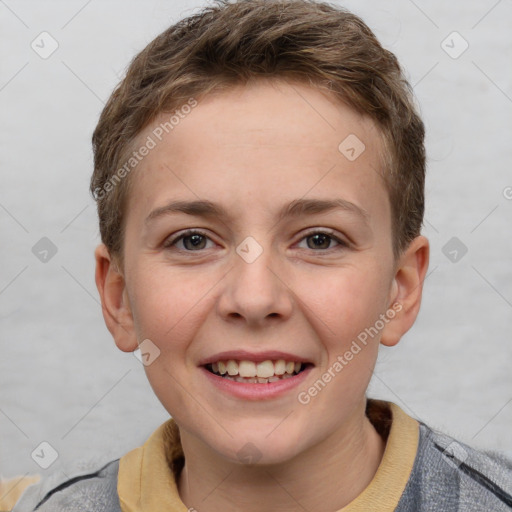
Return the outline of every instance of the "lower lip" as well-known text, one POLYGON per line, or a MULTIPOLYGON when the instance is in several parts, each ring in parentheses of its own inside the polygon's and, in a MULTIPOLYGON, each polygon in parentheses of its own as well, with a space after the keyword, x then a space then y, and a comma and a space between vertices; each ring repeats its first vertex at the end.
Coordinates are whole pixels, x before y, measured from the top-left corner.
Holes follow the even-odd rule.
POLYGON ((209 371, 204 367, 200 368, 212 384, 222 391, 239 398, 250 400, 261 400, 279 397, 296 388, 304 381, 313 367, 309 366, 299 373, 289 378, 270 383, 244 383, 230 380, 219 376, 209 371))

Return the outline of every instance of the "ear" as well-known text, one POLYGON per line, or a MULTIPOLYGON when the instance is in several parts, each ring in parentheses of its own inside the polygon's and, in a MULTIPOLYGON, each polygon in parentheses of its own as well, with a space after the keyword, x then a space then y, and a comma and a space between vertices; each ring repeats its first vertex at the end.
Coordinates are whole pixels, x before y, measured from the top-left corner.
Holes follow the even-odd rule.
POLYGON ((395 346, 401 338, 414 324, 420 308, 424 280, 427 272, 429 260, 429 243, 427 238, 423 236, 417 236, 409 245, 405 252, 400 257, 396 267, 390 294, 389 307, 387 315, 390 320, 382 331, 381 344, 388 346, 395 346), (391 311, 395 312, 391 318, 391 311))
POLYGON ((126 352, 131 352, 137 349, 138 345, 134 327, 133 317, 130 306, 124 278, 116 263, 110 254, 106 246, 102 244, 95 249, 96 270, 95 275, 96 285, 101 299, 102 311, 105 322, 108 329, 112 335, 119 349, 126 352))

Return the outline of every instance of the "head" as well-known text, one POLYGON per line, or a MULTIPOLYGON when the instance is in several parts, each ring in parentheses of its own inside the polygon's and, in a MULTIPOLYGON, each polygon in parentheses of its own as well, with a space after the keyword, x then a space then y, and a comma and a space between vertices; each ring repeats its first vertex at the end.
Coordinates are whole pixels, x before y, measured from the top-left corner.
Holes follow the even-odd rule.
POLYGON ((357 16, 335 7, 306 0, 278 1, 249 0, 235 3, 221 2, 168 28, 136 56, 106 105, 93 136, 95 167, 90 189, 97 199, 102 243, 96 251, 96 277, 106 323, 120 349, 133 352, 142 341, 150 348, 147 376, 159 399, 187 435, 206 450, 235 461, 245 446, 256 446, 262 462, 282 462, 314 446, 346 425, 359 426, 364 414, 365 392, 375 364, 379 343, 393 346, 412 325, 419 310, 422 284, 428 264, 428 242, 420 235, 424 206, 424 129, 395 55, 382 48, 371 31, 357 16), (273 396, 257 397, 258 392, 228 389, 212 371, 229 358, 256 363, 266 359, 302 362, 303 372, 279 383, 273 396), (291 420, 284 429, 277 427, 289 413, 291 420))

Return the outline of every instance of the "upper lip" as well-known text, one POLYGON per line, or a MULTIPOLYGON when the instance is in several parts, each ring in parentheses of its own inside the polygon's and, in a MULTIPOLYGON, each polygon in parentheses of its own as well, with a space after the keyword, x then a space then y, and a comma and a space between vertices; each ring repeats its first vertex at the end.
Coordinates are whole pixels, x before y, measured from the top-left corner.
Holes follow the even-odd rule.
POLYGON ((260 362, 268 360, 281 360, 305 363, 309 363, 311 361, 298 355, 293 354, 280 351, 251 352, 243 350, 231 350, 222 352, 206 357, 199 361, 199 366, 202 366, 220 361, 235 360, 239 361, 244 360, 256 362, 260 362))

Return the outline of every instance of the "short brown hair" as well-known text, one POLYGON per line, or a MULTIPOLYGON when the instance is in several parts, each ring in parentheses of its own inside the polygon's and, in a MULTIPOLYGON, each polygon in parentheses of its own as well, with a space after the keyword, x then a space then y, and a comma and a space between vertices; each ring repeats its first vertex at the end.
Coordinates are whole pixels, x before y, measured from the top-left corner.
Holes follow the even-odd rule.
POLYGON ((124 222, 130 178, 114 181, 116 172, 127 159, 137 135, 161 113, 170 112, 195 98, 258 78, 272 78, 297 81, 324 89, 346 104, 375 121, 384 139, 386 151, 382 172, 391 203, 393 252, 396 258, 420 232, 424 213, 424 191, 425 169, 424 126, 415 108, 411 89, 394 54, 382 47, 369 27, 357 16, 335 5, 311 0, 217 0, 215 4, 173 25, 159 35, 132 60, 125 77, 113 92, 102 113, 92 138, 94 153, 94 169, 90 188, 97 202, 101 238, 113 256, 122 261, 124 222))

